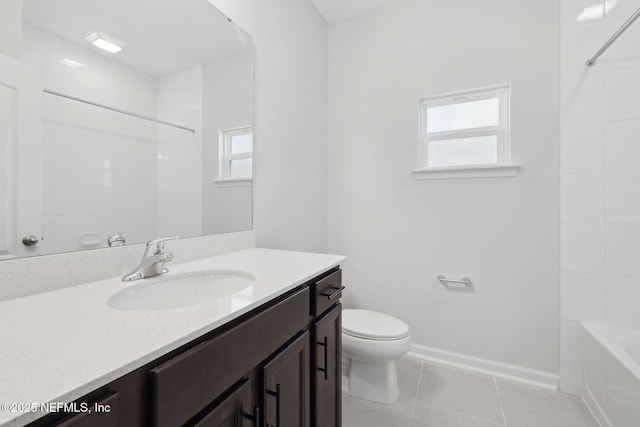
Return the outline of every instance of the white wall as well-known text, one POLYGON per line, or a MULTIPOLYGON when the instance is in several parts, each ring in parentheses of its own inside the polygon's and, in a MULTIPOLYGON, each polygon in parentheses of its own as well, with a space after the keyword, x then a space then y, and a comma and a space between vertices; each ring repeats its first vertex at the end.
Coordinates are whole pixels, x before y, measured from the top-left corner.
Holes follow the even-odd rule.
POLYGON ((195 133, 164 125, 158 125, 157 164, 157 235, 169 236, 176 235, 186 237, 202 235, 202 154, 201 150, 203 101, 203 69, 201 65, 193 68, 158 79, 158 109, 156 117, 165 121, 194 129, 195 133))
POLYGON ((347 305, 384 311, 409 322, 415 344, 547 372, 552 383, 558 371, 559 300, 558 77, 558 3, 554 0, 516 2, 509 0, 460 0, 448 1, 408 0, 329 26, 329 251, 349 256, 344 266, 347 305), (512 159, 523 168, 516 178, 505 178, 415 181, 411 174, 418 157, 418 99, 423 96, 502 83, 511 83, 512 159), (474 285, 474 292, 447 291, 435 278, 439 273, 455 279, 468 274, 474 285))
POLYGON ((11 56, 17 59, 21 58, 22 16, 22 0, 2 0, 2 12, 0 15, 0 52, 5 55, 11 56))
POLYGON ((206 119, 203 124, 203 156, 205 164, 205 173, 203 177, 203 206, 202 227, 205 234, 215 234, 238 230, 247 230, 252 228, 252 217, 253 186, 251 182, 238 186, 225 186, 213 182, 219 178, 219 135, 221 130, 249 126, 253 125, 253 51, 249 50, 203 65, 203 114, 206 119))
POLYGON ((578 21, 579 14, 588 6, 604 9, 602 0, 579 1, 575 0, 561 0, 562 10, 561 28, 562 64, 562 140, 561 185, 562 229, 561 236, 562 258, 562 386, 565 391, 578 392, 580 385, 579 334, 581 321, 607 324, 611 326, 640 329, 640 178, 640 145, 637 138, 640 133, 640 51, 640 25, 636 22, 591 68, 583 65, 640 6, 640 0, 619 0, 606 16, 586 21, 578 21))
POLYGON ((255 46, 254 80, 255 84, 254 145, 254 224, 258 246, 322 252, 326 250, 327 206, 327 25, 309 0, 209 0, 254 37, 255 46))

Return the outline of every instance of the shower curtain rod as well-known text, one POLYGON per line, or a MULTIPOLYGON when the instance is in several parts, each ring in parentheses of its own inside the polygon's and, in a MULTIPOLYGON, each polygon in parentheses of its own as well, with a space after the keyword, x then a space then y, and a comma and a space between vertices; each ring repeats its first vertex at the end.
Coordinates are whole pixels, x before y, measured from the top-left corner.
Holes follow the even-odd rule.
POLYGON ((190 128, 168 122, 157 119, 147 116, 123 110, 113 107, 98 103, 73 96, 55 91, 44 88, 43 92, 90 105, 127 115, 164 125, 184 130, 195 134, 197 132, 195 130, 190 128))
POLYGON ((591 67, 601 55, 640 17, 640 9, 638 9, 622 26, 593 56, 587 60, 586 65, 591 67))

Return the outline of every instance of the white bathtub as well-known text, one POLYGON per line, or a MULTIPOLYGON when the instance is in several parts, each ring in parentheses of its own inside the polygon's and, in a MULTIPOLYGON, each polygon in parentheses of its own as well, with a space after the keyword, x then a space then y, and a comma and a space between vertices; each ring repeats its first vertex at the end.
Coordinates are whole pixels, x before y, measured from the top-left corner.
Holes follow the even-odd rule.
POLYGON ((582 394, 603 427, 640 427, 640 331, 608 327, 599 325, 583 324, 581 340, 582 368, 582 394))

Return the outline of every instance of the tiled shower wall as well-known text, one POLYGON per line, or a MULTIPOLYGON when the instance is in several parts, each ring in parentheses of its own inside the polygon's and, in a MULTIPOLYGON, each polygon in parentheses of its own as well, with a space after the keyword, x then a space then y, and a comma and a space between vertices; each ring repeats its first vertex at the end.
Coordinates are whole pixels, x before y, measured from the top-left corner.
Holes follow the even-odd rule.
POLYGON ((25 61, 35 65, 42 71, 43 87, 55 91, 190 127, 196 130, 196 134, 48 94, 43 95, 43 195, 42 241, 39 247, 44 254, 105 247, 108 236, 117 231, 124 233, 128 243, 139 243, 159 235, 197 236, 202 234, 202 212, 201 153, 198 139, 201 134, 202 70, 198 67, 163 78, 155 78, 26 24, 23 33, 23 56, 25 61), (76 68, 60 63, 60 58, 69 58, 84 65, 76 68))
POLYGON ((640 0, 561 0, 561 91, 562 97, 561 136, 561 295, 562 319, 561 338, 561 389, 578 393, 580 387, 579 322, 594 322, 619 327, 640 329, 640 190, 640 40, 640 22, 635 23, 592 67, 584 64, 640 6, 640 0))
POLYGON ((157 234, 154 222, 148 219, 155 217, 156 195, 156 165, 157 149, 155 124, 54 96, 46 95, 44 113, 43 140, 43 186, 42 249, 45 253, 60 252, 105 247, 108 236, 117 231, 122 232, 130 243, 142 242, 157 234))
MULTIPOLYGON (((108 236, 116 231, 123 232, 129 243, 145 241, 156 234, 156 224, 148 219, 155 217, 156 193, 157 124, 57 96, 45 94, 42 99, 43 129, 43 170, 42 181, 43 195, 42 242, 38 245, 43 254, 104 247, 108 236)), ((23 31, 23 60, 40 68, 44 88, 145 115, 155 116, 157 107, 157 80, 94 52, 25 24, 23 31), (71 67, 60 62, 63 57, 79 62, 82 67, 71 67)))

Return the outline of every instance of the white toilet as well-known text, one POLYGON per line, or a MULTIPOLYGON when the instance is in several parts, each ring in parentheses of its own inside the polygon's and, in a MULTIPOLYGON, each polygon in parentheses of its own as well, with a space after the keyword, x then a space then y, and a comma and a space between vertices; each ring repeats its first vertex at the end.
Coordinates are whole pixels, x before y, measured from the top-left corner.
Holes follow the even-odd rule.
POLYGON ((343 390, 346 394, 363 399, 384 403, 393 403, 399 398, 399 392, 396 371, 395 361, 407 353, 411 344, 408 325, 404 322, 391 316, 373 311, 357 309, 344 309, 342 315, 343 373, 346 375, 343 382, 343 390))

